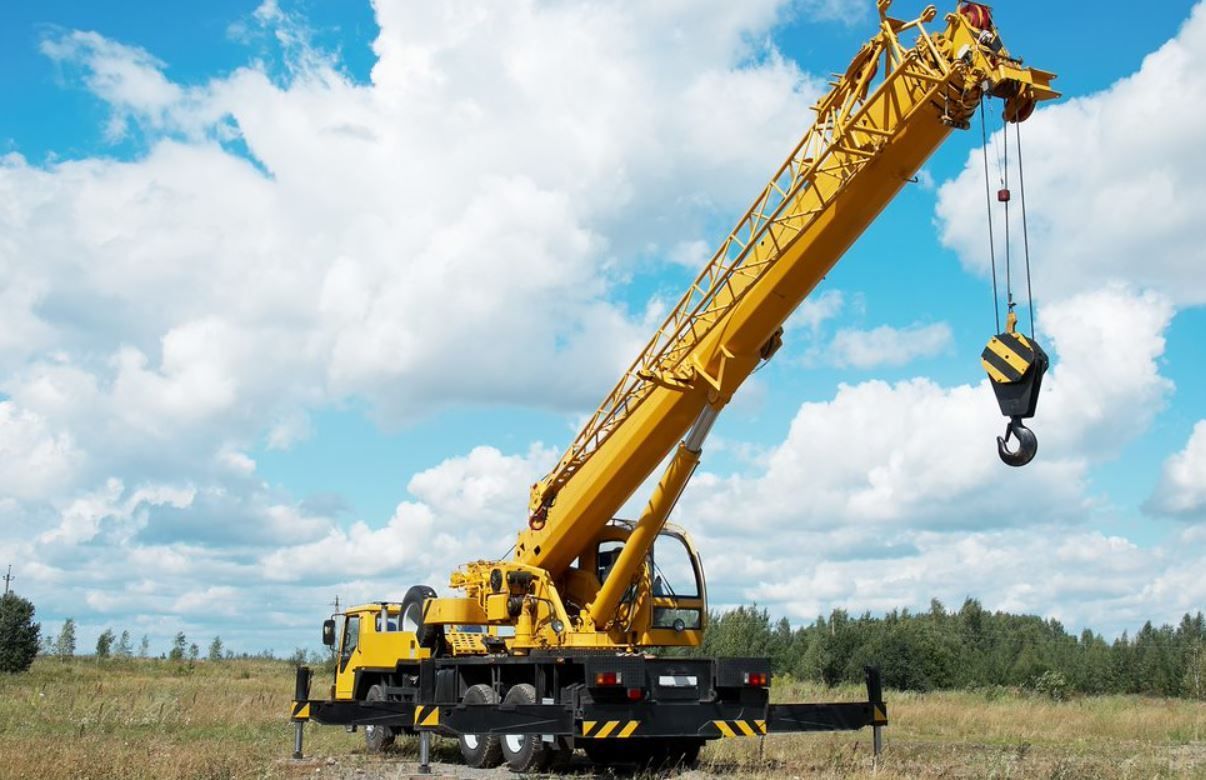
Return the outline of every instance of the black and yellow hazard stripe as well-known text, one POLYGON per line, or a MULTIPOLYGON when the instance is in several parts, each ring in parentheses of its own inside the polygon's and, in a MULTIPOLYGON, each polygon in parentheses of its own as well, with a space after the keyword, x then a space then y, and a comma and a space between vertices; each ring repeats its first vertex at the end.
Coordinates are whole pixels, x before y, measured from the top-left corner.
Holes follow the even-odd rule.
POLYGON ((294 701, 292 707, 291 720, 298 721, 308 720, 310 717, 310 703, 306 701, 294 701))
POLYGON ((413 723, 415 727, 431 728, 439 726, 440 720, 439 706, 429 705, 416 705, 414 709, 414 714, 413 723))
POLYGON ((715 720, 711 722, 723 738, 766 735, 767 731, 766 720, 715 720))
POLYGON ((1016 332, 995 335, 989 342, 982 354, 982 365, 992 380, 1001 384, 1007 384, 1020 380, 1030 368, 1036 357, 1034 347, 1025 336, 1016 332))
POLYGON ((638 729, 640 721, 636 720, 623 721, 619 720, 609 721, 582 721, 582 727, 581 736, 586 738, 602 739, 607 738, 617 738, 622 739, 631 737, 638 729))

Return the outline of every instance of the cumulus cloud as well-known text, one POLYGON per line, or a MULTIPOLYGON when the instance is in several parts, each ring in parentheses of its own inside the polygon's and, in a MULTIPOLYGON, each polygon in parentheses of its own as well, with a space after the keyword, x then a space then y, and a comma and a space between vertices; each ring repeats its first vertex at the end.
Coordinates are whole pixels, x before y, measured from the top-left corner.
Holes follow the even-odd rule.
POLYGON ((1160 482, 1148 502, 1148 508, 1159 513, 1190 518, 1206 517, 1206 419, 1196 424, 1186 445, 1182 450, 1168 458, 1164 464, 1160 482))
MULTIPOLYGON (((31 162, 15 152, 0 158, 0 501, 6 536, 28 561, 25 582, 50 589, 74 568, 97 610, 143 609, 166 620, 189 604, 176 589, 104 580, 102 569, 147 553, 157 564, 141 578, 165 577, 198 591, 259 580, 254 564, 271 548, 297 548, 272 571, 283 579, 319 539, 336 551, 365 540, 404 549, 383 555, 424 577, 423 560, 409 550, 411 526, 448 518, 453 499, 486 512, 523 511, 525 498, 486 507, 487 481, 469 481, 480 493, 440 482, 439 471, 419 476, 393 518, 330 518, 323 502, 294 497, 258 479, 253 452, 287 448, 310 435, 310 415, 334 404, 354 403, 386 426, 402 425, 452 405, 511 404, 566 413, 591 405, 647 338, 646 312, 630 310, 622 286, 638 257, 667 255, 665 224, 675 224, 675 241, 738 207, 805 125, 819 83, 780 56, 767 36, 784 12, 785 0, 697 5, 423 4, 386 0, 373 5, 379 27, 370 81, 359 84, 314 45, 303 17, 272 1, 232 26, 231 37, 277 52, 255 51, 246 65, 204 81, 177 83, 160 54, 89 31, 50 30, 40 47, 68 87, 83 87, 109 112, 102 133, 141 150, 128 160, 104 156, 31 162)), ((431 544, 452 547, 452 537, 433 532, 431 544)))
POLYGON ((18 408, 12 401, 0 401, 0 495, 19 499, 38 498, 53 494, 70 484, 83 456, 69 432, 53 432, 49 423, 39 414, 18 408))
MULTIPOLYGON (((593 403, 647 336, 647 313, 630 311, 623 285, 638 257, 699 265, 710 250, 699 239, 718 212, 733 213, 804 127, 819 84, 765 42, 786 2, 665 4, 415 3, 381 0, 371 81, 358 84, 312 46, 300 18, 269 1, 233 32, 243 40, 266 34, 284 48, 279 66, 257 61, 201 84, 176 84, 154 53, 89 32, 55 31, 41 46, 70 82, 84 85, 110 112, 105 132, 142 145, 135 159, 92 158, 35 164, 14 153, 0 159, 0 537, 47 615, 77 615, 85 632, 119 621, 157 636, 212 630, 242 649, 308 635, 318 604, 397 597, 414 581, 442 587, 456 563, 505 551, 526 506, 526 487, 556 456, 538 445, 518 455, 483 446, 414 475, 390 519, 344 517, 338 497, 296 497, 260 480, 253 455, 259 447, 286 449, 311 434, 310 414, 336 403, 360 403, 384 425, 403 424, 446 406, 512 403, 565 413, 593 403), (251 584, 263 609, 250 614, 239 603, 251 584)), ((1089 468, 1117 453, 1152 421, 1172 387, 1157 368, 1173 306, 1201 300, 1189 268, 1201 260, 1183 214, 1202 179, 1182 154, 1173 166, 1137 156, 1193 143, 1196 125, 1184 96, 1198 89, 1202 9, 1177 38, 1109 92, 1042 112, 1026 127, 1033 224, 1041 288, 1052 296, 1039 323, 1057 358, 1036 423, 1043 449, 1027 477, 1001 470, 992 443, 1001 425, 987 384, 946 387, 928 379, 840 386, 830 401, 801 407, 784 442, 753 462, 753 474, 698 476, 679 513, 700 535, 719 604, 757 598, 802 619, 832 605, 871 608, 984 593, 988 604, 1085 619, 1103 628, 1204 598, 1184 563, 1204 542, 1189 529, 1170 546, 1152 551, 1084 527, 1097 502, 1086 487, 1089 468), (1138 150, 1122 108, 1139 96, 1161 117, 1159 143, 1138 150), (1168 246, 1170 252, 1132 264, 1117 204, 1136 211, 1136 246, 1168 246), (1095 153, 1089 164, 1061 161, 1069 136, 1095 153), (1101 424, 1118 407, 1142 410, 1123 426, 1101 424), (1075 206, 1083 185, 1099 194, 1088 209, 1075 206), (784 571, 804 572, 784 590, 784 571), (1114 275, 1132 284, 1098 287, 1114 275)), ((979 267, 981 184, 972 167, 940 191, 944 238, 970 267, 979 267)), ((808 301, 789 326, 815 336, 858 301, 835 290, 808 301)), ((907 346, 908 331, 848 335, 847 359, 876 365, 907 346)), ((867 4, 819 0, 796 7, 817 17, 843 18, 867 4)))
POLYGON ((924 605, 932 594, 951 601, 978 594, 995 607, 1054 614, 1119 631, 1146 606, 1171 619, 1187 600, 1161 589, 1166 567, 1197 552, 1139 549, 1123 538, 1105 536, 1085 526, 1104 508, 1086 479, 1092 465, 1113 457, 1147 427, 1173 386, 1157 369, 1172 311, 1165 298, 1111 286, 1045 305, 1041 328, 1054 360, 1033 425, 1041 441, 1038 459, 1022 471, 1005 468, 998 460, 994 441, 1003 426, 989 383, 946 387, 923 377, 892 384, 877 380, 840 387, 832 400, 802 405, 784 439, 753 472, 733 475, 698 474, 675 515, 697 531, 714 581, 730 584, 714 588, 719 602, 738 603, 754 599, 802 619, 844 604, 872 610, 907 604, 924 605), (1127 570, 1118 587, 1094 582, 1100 571, 1114 567, 1127 570), (1122 427, 1111 424, 1119 409, 1140 410, 1139 419, 1122 427), (1016 569, 1019 559, 1035 563, 1036 568, 1016 569))
POLYGON ((291 546, 268 553, 263 560, 263 572, 268 579, 285 581, 338 582, 358 577, 384 577, 400 571, 414 572, 415 582, 426 582, 442 589, 449 573, 468 559, 502 555, 511 544, 526 505, 527 486, 554 464, 558 453, 535 444, 525 455, 505 455, 495 448, 482 446, 473 449, 468 455, 449 459, 412 477, 407 491, 418 500, 402 502, 384 528, 374 528, 360 521, 348 528, 334 527, 323 537, 307 544, 291 546))
MULTIPOLYGON (((1198 3, 1176 37, 1145 58, 1140 69, 1104 91, 1042 109, 1021 126, 1036 292, 1059 299, 1112 279, 1160 292, 1179 306, 1206 303, 1206 247, 1201 240, 1201 204, 1206 198, 1206 156, 1182 153, 1198 147, 1206 129, 1206 5, 1198 3)), ((989 260, 985 237, 983 165, 979 148, 970 155, 962 174, 940 188, 938 211, 943 242, 957 252, 965 266, 987 276, 989 260)), ((1002 149, 1003 140, 999 132, 991 140, 994 151, 1002 149)))
POLYGON ((949 324, 943 322, 926 325, 917 324, 900 329, 888 326, 881 326, 870 330, 844 329, 836 334, 830 347, 830 355, 835 364, 841 367, 851 367, 865 370, 883 366, 901 366, 920 358, 931 357, 949 351, 953 345, 953 334, 949 324))
POLYGON ((785 333, 802 330, 815 337, 823 325, 839 316, 847 307, 846 295, 841 290, 829 290, 819 294, 815 293, 804 301, 788 319, 784 326, 785 333))

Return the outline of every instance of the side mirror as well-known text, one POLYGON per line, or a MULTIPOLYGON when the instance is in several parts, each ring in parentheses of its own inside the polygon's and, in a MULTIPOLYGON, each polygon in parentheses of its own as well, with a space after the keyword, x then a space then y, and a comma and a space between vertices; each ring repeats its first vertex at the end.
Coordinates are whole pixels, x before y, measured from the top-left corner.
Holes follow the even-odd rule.
POLYGON ((330 647, 334 647, 336 638, 335 629, 335 621, 332 619, 328 619, 324 621, 322 628, 322 640, 323 644, 330 647))

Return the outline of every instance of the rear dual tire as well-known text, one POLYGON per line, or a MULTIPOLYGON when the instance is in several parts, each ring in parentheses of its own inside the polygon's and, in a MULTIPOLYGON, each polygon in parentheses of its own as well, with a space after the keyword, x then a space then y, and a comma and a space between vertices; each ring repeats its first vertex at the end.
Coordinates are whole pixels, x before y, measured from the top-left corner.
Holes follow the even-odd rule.
MULTIPOLYGON (((474 768, 492 768, 501 764, 504 759, 500 736, 494 735, 484 735, 466 734, 460 736, 459 743, 462 756, 467 765, 474 768)), ((470 687, 462 697, 463 703, 468 705, 483 704, 498 704, 499 698, 493 687, 487 684, 478 684, 470 687)))
MULTIPOLYGON (((506 734, 501 737, 501 749, 503 757, 510 768, 516 772, 540 771, 548 767, 555 757, 556 743, 545 742, 541 734, 506 734)), ((503 700, 503 704, 528 705, 537 703, 536 691, 532 684, 523 683, 512 686, 503 700)))

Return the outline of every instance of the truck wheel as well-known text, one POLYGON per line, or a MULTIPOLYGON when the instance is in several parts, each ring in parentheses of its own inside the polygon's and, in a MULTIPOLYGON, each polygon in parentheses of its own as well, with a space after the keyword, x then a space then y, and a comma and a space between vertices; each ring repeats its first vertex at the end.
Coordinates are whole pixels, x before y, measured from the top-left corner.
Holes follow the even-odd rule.
MULTIPOLYGON (((363 727, 366 749, 370 753, 380 753, 394 743, 395 735, 392 728, 388 726, 374 725, 370 724, 363 727)), ((379 684, 375 684, 369 688, 364 700, 372 702, 387 700, 384 687, 379 684)))
MULTIPOLYGON (((502 753, 509 767, 516 772, 538 771, 544 768, 552 756, 551 745, 544 742, 540 734, 507 734, 502 737, 502 753)), ((503 703, 508 704, 524 705, 537 703, 535 689, 531 684, 524 683, 513 686, 506 694, 503 703)))
MULTIPOLYGON (((492 768, 502 764, 503 756, 500 736, 494 735, 462 734, 459 739, 461 753, 467 765, 474 768, 492 768)), ((485 684, 479 684, 469 687, 462 699, 463 704, 498 704, 499 698, 492 686, 485 684)))
POLYGON ((424 585, 415 585, 408 589, 402 602, 401 617, 401 629, 415 633, 418 644, 429 649, 435 655, 443 635, 443 626, 431 626, 423 624, 423 604, 428 599, 438 597, 434 589, 424 585))

